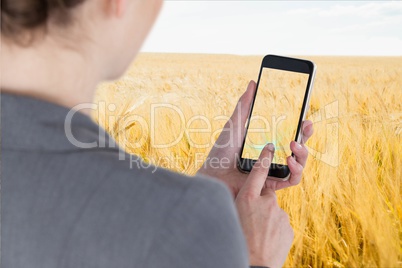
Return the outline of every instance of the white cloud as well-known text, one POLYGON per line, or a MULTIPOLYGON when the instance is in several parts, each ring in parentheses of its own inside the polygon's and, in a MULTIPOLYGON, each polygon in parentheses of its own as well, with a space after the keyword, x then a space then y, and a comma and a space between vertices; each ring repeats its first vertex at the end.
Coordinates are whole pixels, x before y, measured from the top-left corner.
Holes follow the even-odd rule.
POLYGON ((396 1, 391 2, 384 1, 382 2, 377 2, 350 4, 347 2, 340 3, 331 5, 330 7, 301 8, 290 10, 286 13, 291 14, 316 14, 323 17, 331 17, 350 16, 357 17, 372 18, 376 16, 402 16, 402 2, 396 1))
MULTIPOLYGON (((402 16, 400 17, 384 17, 380 19, 361 22, 360 23, 344 25, 340 27, 336 27, 330 30, 330 32, 335 33, 344 33, 342 34, 349 33, 356 34, 356 33, 367 30, 372 32, 374 30, 378 30, 380 33, 383 29, 387 29, 388 26, 393 27, 391 26, 398 25, 402 25, 402 16)), ((398 32, 394 32, 393 34, 398 35, 398 32)), ((401 31, 402 33, 402 28, 401 31)))
POLYGON ((314 1, 277 2, 273 1, 167 1, 165 6, 152 34, 145 44, 143 51, 158 52, 218 53, 261 55, 271 53, 291 55, 402 55, 402 2, 352 2, 340 1, 336 2, 314 1))

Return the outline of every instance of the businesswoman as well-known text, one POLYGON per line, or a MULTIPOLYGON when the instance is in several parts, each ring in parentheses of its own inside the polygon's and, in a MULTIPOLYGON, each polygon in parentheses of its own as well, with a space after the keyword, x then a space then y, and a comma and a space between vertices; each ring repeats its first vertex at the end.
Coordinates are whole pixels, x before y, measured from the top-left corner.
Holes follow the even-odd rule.
MULTIPOLYGON (((265 179, 275 150, 271 144, 266 146, 250 175, 240 174, 234 167, 214 169, 207 162, 193 179, 159 168, 153 174, 151 169, 141 167, 130 169, 127 155, 121 159, 119 150, 107 136, 99 135, 103 130, 90 119, 87 109, 71 114, 71 109, 81 104, 91 102, 98 82, 120 78, 139 50, 161 8, 162 0, 2 0, 1 5, 1 218, 1 267, 39 268, 62 267, 175 267, 224 267, 231 268, 252 266, 279 267, 284 263, 292 242, 293 234, 287 215, 277 204, 275 190, 299 183, 308 152, 303 144, 293 142, 289 145, 297 158, 287 158, 292 174, 289 181, 280 183, 265 179), (76 144, 94 144, 85 148, 76 144)), ((255 83, 251 81, 244 94, 240 98, 232 117, 217 142, 222 145, 232 135, 244 135, 244 125, 255 88, 255 83)), ((217 146, 212 149, 208 159, 225 157, 234 162, 240 144, 231 144, 224 148, 217 146)), ((311 122, 304 122, 304 141, 313 133, 311 122)))

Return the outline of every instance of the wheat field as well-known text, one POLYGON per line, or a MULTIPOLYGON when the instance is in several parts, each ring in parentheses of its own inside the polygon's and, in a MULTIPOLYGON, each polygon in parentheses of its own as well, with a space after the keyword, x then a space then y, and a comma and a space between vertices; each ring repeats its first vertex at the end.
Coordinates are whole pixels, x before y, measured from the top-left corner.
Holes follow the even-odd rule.
MULTIPOLYGON (((314 61, 318 68, 308 118, 314 122, 315 133, 307 143, 310 153, 302 182, 298 186, 278 191, 279 204, 289 214, 295 233, 294 243, 286 263, 287 267, 402 267, 402 57, 300 57, 314 61)), ((99 104, 92 117, 103 127, 129 152, 142 156, 146 161, 186 174, 195 174, 250 80, 257 79, 262 56, 203 55, 191 54, 152 54, 144 53, 139 55, 126 74, 118 81, 101 85, 97 91, 95 102, 99 104), (208 118, 209 125, 199 118, 208 118)))

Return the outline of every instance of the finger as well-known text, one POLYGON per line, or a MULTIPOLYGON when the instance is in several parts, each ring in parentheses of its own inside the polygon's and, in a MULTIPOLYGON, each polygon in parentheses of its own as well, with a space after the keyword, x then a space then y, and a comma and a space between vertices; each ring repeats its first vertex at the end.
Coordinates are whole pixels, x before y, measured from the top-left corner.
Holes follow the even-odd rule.
POLYGON ((302 133, 302 137, 301 142, 303 144, 307 142, 307 141, 312 135, 314 131, 313 126, 313 122, 309 120, 304 120, 306 121, 303 121, 302 133))
POLYGON ((304 167, 305 167, 306 162, 308 157, 308 151, 306 147, 305 146, 294 141, 293 140, 290 144, 290 148, 293 153, 295 156, 297 162, 304 167))
POLYGON ((277 197, 274 189, 269 187, 267 188, 263 188, 262 193, 261 191, 261 196, 264 196, 265 199, 272 199, 272 203, 273 202, 277 204, 277 197))
POLYGON ((296 185, 300 183, 302 175, 303 170, 303 166, 299 163, 291 156, 290 155, 287 159, 287 163, 290 170, 291 175, 288 181, 289 184, 292 185, 296 185))
POLYGON ((243 130, 245 125, 246 124, 250 109, 254 96, 256 87, 256 83, 252 80, 251 80, 248 85, 248 86, 246 90, 240 98, 233 113, 231 117, 232 123, 233 121, 234 126, 241 126, 243 130))
POLYGON ((272 160, 274 153, 274 148, 273 144, 267 144, 263 149, 258 159, 254 165, 249 175, 240 192, 245 193, 250 196, 255 197, 260 196, 266 180, 268 175, 269 170, 272 160))

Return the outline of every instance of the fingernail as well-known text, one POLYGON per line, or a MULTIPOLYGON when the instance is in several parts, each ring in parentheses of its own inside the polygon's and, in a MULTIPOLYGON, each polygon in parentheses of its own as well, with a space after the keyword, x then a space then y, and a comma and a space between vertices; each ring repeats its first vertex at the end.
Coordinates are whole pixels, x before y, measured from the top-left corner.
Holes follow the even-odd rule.
POLYGON ((247 90, 248 90, 252 87, 250 86, 254 86, 255 82, 252 80, 251 80, 248 85, 247 90))
POLYGON ((275 146, 271 143, 270 142, 267 146, 268 150, 272 152, 276 151, 275 150, 275 146))
POLYGON ((296 143, 296 147, 298 150, 302 149, 302 147, 299 143, 295 142, 296 143))
POLYGON ((296 163, 296 159, 295 161, 294 157, 290 157, 289 159, 290 163, 291 161, 293 165, 294 164, 296 163))

